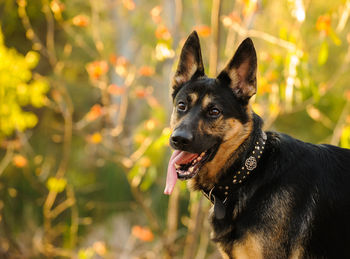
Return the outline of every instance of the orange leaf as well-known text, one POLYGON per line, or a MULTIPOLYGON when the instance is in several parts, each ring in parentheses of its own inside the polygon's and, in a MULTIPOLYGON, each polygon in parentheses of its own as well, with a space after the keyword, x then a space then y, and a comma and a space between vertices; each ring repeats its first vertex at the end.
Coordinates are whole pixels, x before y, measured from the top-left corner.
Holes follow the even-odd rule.
POLYGON ((134 139, 136 143, 140 144, 144 142, 146 138, 145 136, 141 134, 136 134, 138 135, 135 135, 134 139))
POLYGON ((89 23, 89 18, 85 15, 78 15, 74 17, 73 17, 72 21, 73 25, 80 27, 87 27, 89 23))
POLYGON ((107 251, 106 245, 105 242, 101 241, 95 241, 97 242, 93 243, 93 248, 96 253, 101 256, 102 256, 106 255, 107 251))
POLYGON ((141 166, 147 168, 151 166, 151 162, 150 158, 146 157, 142 157, 139 162, 141 166))
POLYGON ((101 133, 97 132, 93 133, 93 134, 88 136, 87 140, 89 141, 87 142, 90 142, 94 144, 97 144, 101 142, 102 141, 102 137, 101 133))
POLYGON ((108 63, 105 61, 93 61, 95 62, 88 63, 86 66, 87 71, 89 75, 92 80, 98 80, 100 77, 108 72, 108 63))
POLYGON ((169 40, 171 37, 171 35, 169 31, 165 25, 159 25, 156 30, 155 32, 155 36, 159 39, 169 40))
POLYGON ((101 106, 102 105, 96 104, 90 109, 91 110, 87 113, 86 118, 88 121, 92 121, 96 119, 102 115, 102 111, 103 111, 101 106))
POLYGON ((326 15, 322 15, 318 17, 316 24, 316 29, 321 32, 325 32, 328 35, 330 31, 331 27, 331 19, 329 15, 327 13, 326 15))
POLYGON ((153 7, 150 12, 152 19, 155 23, 159 24, 161 21, 162 20, 160 15, 162 10, 161 6, 158 5, 158 6, 153 7))
POLYGON ((132 227, 132 235, 139 239, 143 241, 148 242, 152 241, 154 238, 154 236, 150 229, 146 227, 142 227, 137 225, 132 227))
POLYGON ((199 36, 203 37, 207 37, 210 36, 211 32, 211 28, 209 26, 205 25, 197 25, 199 26, 195 26, 194 29, 195 30, 196 30, 199 35, 199 36))
POLYGON ((147 96, 147 92, 146 89, 140 87, 140 88, 135 89, 135 90, 134 92, 137 98, 142 99, 146 97, 147 96))
POLYGON ((28 163, 28 161, 24 156, 20 155, 15 155, 13 158, 13 163, 16 167, 21 168, 25 167, 28 163))
POLYGON ((110 84, 112 85, 109 85, 107 90, 109 94, 116 95, 121 95, 125 93, 125 88, 123 87, 118 86, 114 84, 110 84))
POLYGON ((267 93, 271 93, 272 91, 272 85, 268 83, 269 82, 265 79, 263 80, 261 80, 261 82, 259 86, 259 92, 262 94, 267 93))
POLYGON ((153 68, 149 66, 143 66, 139 69, 138 73, 143 76, 151 76, 155 73, 154 68, 153 68))
POLYGON ((109 59, 109 60, 112 65, 116 65, 117 61, 117 56, 114 54, 110 54, 109 59))
POLYGON ((129 10, 134 10, 136 6, 133 0, 123 0, 122 2, 125 8, 129 10))

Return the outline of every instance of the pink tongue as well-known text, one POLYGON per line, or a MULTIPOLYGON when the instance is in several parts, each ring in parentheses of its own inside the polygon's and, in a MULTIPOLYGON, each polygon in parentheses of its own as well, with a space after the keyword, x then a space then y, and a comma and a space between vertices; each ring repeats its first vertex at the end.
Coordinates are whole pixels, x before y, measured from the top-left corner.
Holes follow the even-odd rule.
POLYGON ((175 167, 175 163, 178 164, 185 164, 189 162, 193 159, 199 155, 191 153, 185 151, 175 150, 172 155, 169 162, 168 166, 166 182, 166 186, 164 192, 164 194, 170 195, 172 192, 176 183, 177 177, 177 175, 175 167))

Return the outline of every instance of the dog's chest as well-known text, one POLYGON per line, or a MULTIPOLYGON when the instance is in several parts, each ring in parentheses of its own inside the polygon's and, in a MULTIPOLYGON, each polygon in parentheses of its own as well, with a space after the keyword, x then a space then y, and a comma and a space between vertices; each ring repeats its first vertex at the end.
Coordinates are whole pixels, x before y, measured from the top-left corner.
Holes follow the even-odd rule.
POLYGON ((254 197, 251 198, 247 205, 247 200, 241 200, 234 206, 233 210, 229 209, 226 213, 231 216, 219 221, 215 216, 214 210, 211 212, 212 238, 217 244, 223 258, 235 259, 236 258, 242 259, 249 258, 301 258, 303 253, 299 242, 302 239, 303 235, 298 236, 293 245, 289 246, 286 241, 290 239, 289 230, 290 210, 290 206, 280 203, 281 199, 285 201, 289 199, 289 194, 284 192, 279 192, 278 195, 269 195, 269 199, 265 197, 264 209, 256 204, 262 204, 261 200, 254 202, 254 197), (253 213, 258 211, 260 213, 253 213))
POLYGON ((256 259, 260 259, 264 258, 263 253, 263 246, 259 236, 258 235, 247 232, 244 237, 239 240, 232 242, 219 242, 218 247, 221 254, 224 259, 233 259, 237 258, 242 259, 248 259, 252 258, 256 259))

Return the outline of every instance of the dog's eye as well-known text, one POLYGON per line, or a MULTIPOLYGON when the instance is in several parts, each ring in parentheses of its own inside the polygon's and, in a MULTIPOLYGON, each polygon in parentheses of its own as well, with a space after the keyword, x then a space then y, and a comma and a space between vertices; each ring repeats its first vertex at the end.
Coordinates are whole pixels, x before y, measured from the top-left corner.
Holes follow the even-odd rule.
POLYGON ((209 116, 214 117, 218 117, 220 114, 221 113, 219 109, 215 108, 211 108, 208 112, 209 116))
POLYGON ((187 110, 187 107, 185 103, 183 102, 179 102, 177 108, 178 110, 183 112, 187 110))

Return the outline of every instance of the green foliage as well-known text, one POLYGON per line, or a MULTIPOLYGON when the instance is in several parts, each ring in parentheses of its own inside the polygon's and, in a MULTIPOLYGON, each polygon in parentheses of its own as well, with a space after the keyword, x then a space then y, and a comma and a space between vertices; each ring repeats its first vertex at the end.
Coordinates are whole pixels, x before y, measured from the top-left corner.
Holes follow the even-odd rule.
POLYGON ((24 107, 33 106, 37 108, 43 106, 45 102, 45 95, 48 90, 48 85, 46 80, 42 78, 33 79, 31 70, 36 66, 39 60, 39 53, 30 50, 24 57, 13 49, 8 49, 4 44, 2 32, 0 30, 0 103, 0 138, 2 137, 11 135, 15 130, 22 131, 35 126, 38 120, 36 115, 34 113, 24 109, 24 107))

